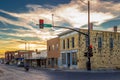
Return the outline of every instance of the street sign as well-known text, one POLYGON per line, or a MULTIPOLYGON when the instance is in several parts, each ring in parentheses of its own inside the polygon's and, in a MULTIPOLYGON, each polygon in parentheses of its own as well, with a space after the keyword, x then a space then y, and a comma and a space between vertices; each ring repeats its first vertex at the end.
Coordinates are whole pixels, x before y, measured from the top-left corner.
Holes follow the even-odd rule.
POLYGON ((52 26, 52 24, 44 24, 44 27, 51 28, 52 26))

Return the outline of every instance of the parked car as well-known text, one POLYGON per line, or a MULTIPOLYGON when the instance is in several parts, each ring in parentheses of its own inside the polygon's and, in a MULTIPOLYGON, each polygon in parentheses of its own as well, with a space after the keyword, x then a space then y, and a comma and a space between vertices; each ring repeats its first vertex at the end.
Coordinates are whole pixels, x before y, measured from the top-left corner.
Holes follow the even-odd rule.
POLYGON ((19 62, 17 66, 20 67, 24 67, 24 62, 20 62, 20 64, 19 62))
POLYGON ((9 65, 9 62, 5 62, 5 64, 9 65))

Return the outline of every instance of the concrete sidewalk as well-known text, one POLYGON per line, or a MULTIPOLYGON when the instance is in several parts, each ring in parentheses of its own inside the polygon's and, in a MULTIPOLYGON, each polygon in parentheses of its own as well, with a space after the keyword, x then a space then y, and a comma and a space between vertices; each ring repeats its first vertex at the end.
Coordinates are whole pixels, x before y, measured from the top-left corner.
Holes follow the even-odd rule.
MULTIPOLYGON (((105 69, 91 70, 90 71, 86 70, 74 69, 60 68, 56 68, 58 69, 52 68, 46 68, 34 67, 30 67, 30 69, 31 69, 44 70, 42 71, 47 70, 54 71, 58 71, 71 72, 85 72, 96 73, 100 72, 99 73, 112 72, 120 72, 119 68, 118 70, 116 69, 117 70, 109 69, 105 69)), ((16 67, 18 66, 12 65, 6 65, 8 66, 12 66, 16 67)), ((25 68, 23 67, 17 67, 20 68, 25 68)))
POLYGON ((98 70, 86 70, 74 69, 62 69, 58 68, 58 69, 51 68, 47 68, 47 70, 58 71, 73 72, 102 72, 100 73, 107 72, 120 72, 120 70, 107 69, 105 70, 106 69, 98 70))

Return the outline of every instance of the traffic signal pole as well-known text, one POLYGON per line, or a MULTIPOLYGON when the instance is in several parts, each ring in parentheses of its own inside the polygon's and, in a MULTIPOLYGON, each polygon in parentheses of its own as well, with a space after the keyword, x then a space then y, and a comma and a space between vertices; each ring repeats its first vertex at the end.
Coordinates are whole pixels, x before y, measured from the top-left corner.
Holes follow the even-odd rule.
MULTIPOLYGON (((89 55, 86 56, 88 59, 86 63, 86 66, 87 70, 91 70, 91 63, 90 56, 91 58, 90 54, 91 54, 89 50, 90 44, 90 1, 88 0, 88 34, 78 31, 80 30, 78 28, 77 30, 72 28, 67 27, 57 26, 54 25, 54 21, 53 18, 54 14, 52 14, 52 27, 61 28, 69 29, 77 32, 80 34, 82 34, 88 37, 88 50, 87 54, 89 55)), ((45 27, 43 25, 44 21, 42 20, 40 20, 40 25, 39 23, 40 29, 43 29, 45 27)))
POLYGON ((88 53, 89 55, 87 56, 88 60, 86 63, 87 70, 91 70, 91 64, 90 55, 89 57, 90 53, 89 51, 90 43, 90 1, 88 0, 88 53))

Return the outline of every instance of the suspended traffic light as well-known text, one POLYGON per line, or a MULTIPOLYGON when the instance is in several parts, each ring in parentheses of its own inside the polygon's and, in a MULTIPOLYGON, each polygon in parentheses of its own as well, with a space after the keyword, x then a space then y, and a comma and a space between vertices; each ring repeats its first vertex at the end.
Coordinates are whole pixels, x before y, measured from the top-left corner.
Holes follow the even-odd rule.
POLYGON ((44 28, 44 21, 45 20, 41 19, 39 21, 39 28, 42 29, 44 28))
POLYGON ((84 55, 86 58, 88 56, 88 52, 85 52, 84 55))

